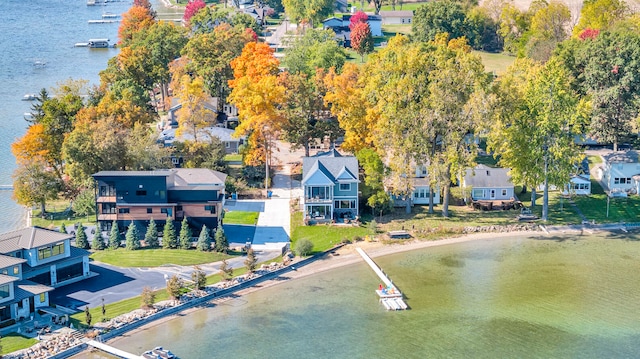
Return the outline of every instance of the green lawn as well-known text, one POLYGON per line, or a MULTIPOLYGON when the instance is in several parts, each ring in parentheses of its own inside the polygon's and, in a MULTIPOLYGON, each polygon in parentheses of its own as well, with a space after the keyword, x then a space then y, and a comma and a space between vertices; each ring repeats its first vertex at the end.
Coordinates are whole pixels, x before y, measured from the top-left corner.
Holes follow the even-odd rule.
POLYGON ((473 53, 480 56, 487 72, 493 72, 497 75, 503 74, 510 65, 515 61, 515 57, 501 53, 491 53, 480 51, 475 51, 474 49, 473 53))
POLYGON ((227 162, 242 162, 242 155, 240 154, 227 154, 226 156, 225 154, 224 161, 227 162))
POLYGON ((259 212, 235 211, 225 211, 224 218, 224 224, 229 224, 256 225, 258 220, 259 212))
MULTIPOLYGON (((141 296, 137 296, 132 298, 126 299, 115 303, 105 304, 106 313, 104 318, 107 320, 132 311, 141 308, 141 296)), ((71 321, 76 328, 79 328, 79 324, 86 325, 85 319, 86 317, 84 311, 71 315, 71 321)), ((89 309, 92 319, 92 323, 101 322, 103 319, 101 306, 89 309)), ((156 290, 156 302, 166 300, 169 298, 165 289, 156 290)), ((142 293, 142 288, 139 289, 142 293)), ((84 308, 77 308, 81 310, 84 308)))
POLYGON ((66 225, 71 225, 78 222, 81 222, 85 225, 95 225, 95 215, 77 217, 70 209, 69 200, 56 200, 54 201, 48 201, 46 207, 46 215, 43 219, 39 206, 32 211, 32 225, 52 229, 61 226, 63 222, 66 225))
POLYGON ((20 335, 16 333, 10 333, 1 337, 0 340, 1 349, 0 353, 4 355, 15 351, 27 348, 32 346, 38 342, 36 339, 28 338, 20 335))
POLYGON ((216 262, 226 258, 230 258, 229 255, 213 252, 203 252, 195 250, 167 249, 143 249, 131 251, 122 248, 115 250, 96 251, 89 257, 97 261, 114 265, 121 267, 157 267, 165 264, 188 265, 193 265, 216 262))
POLYGON ((640 222, 640 199, 637 195, 625 198, 611 198, 609 201, 609 214, 607 218, 607 196, 598 182, 592 179, 591 181, 592 193, 590 196, 576 196, 575 199, 576 204, 587 218, 589 220, 595 220, 596 223, 635 222, 640 222))
POLYGON ((316 225, 305 226, 302 219, 302 212, 294 212, 291 218, 291 234, 292 248, 295 248, 296 241, 305 238, 314 243, 313 253, 315 253, 329 249, 341 242, 344 238, 352 240, 356 237, 363 237, 368 234, 368 229, 362 226, 358 227, 344 226, 316 225))

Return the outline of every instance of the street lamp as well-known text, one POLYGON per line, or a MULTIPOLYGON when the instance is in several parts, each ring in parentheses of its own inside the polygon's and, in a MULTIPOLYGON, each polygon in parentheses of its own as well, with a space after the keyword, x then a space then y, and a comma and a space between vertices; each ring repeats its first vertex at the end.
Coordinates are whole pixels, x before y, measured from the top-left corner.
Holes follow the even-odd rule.
POLYGON ((542 220, 546 222, 548 218, 548 162, 548 145, 545 144, 543 147, 544 153, 544 182, 543 201, 542 216, 542 220))
POLYGON ((269 142, 268 133, 269 127, 264 125, 263 129, 265 140, 265 195, 268 199, 268 194, 269 174, 269 142))

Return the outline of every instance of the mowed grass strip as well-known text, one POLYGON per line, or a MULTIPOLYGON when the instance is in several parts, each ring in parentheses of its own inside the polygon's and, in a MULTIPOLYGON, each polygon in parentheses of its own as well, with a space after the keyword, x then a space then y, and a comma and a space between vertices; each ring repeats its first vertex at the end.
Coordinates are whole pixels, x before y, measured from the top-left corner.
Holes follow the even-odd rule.
POLYGON ((362 226, 343 226, 321 225, 315 225, 305 226, 302 219, 303 215, 302 212, 294 212, 291 218, 291 233, 292 248, 295 248, 295 243, 299 240, 305 238, 311 241, 314 245, 312 253, 315 253, 329 249, 338 244, 344 239, 352 240, 356 237, 363 237, 368 234, 368 229, 362 226))
POLYGON ((231 224, 252 225, 256 225, 259 216, 259 212, 237 211, 229 211, 225 212, 224 219, 224 224, 231 224))
POLYGON ((155 267, 167 264, 173 264, 185 266, 216 262, 226 258, 231 258, 229 255, 216 252, 205 252, 194 250, 168 249, 143 249, 135 250, 117 249, 113 250, 96 251, 89 257, 93 260, 121 267, 155 267))
MULTIPOLYGON (((113 303, 105 304, 105 316, 102 315, 102 305, 89 310, 94 324, 102 321, 111 319, 123 314, 128 313, 136 309, 140 309, 142 305, 141 296, 137 296, 132 298, 127 299, 113 303)), ((81 312, 71 315, 71 321, 76 328, 79 328, 79 324, 86 326, 86 315, 83 308, 78 308, 81 312)), ((161 289, 154 292, 156 294, 155 303, 169 299, 166 289, 161 289)), ((142 293, 142 288, 140 290, 142 293)))
POLYGON ((0 352, 3 355, 19 350, 27 348, 39 342, 35 339, 25 337, 16 333, 10 333, 5 335, 0 338, 1 351, 0 352))

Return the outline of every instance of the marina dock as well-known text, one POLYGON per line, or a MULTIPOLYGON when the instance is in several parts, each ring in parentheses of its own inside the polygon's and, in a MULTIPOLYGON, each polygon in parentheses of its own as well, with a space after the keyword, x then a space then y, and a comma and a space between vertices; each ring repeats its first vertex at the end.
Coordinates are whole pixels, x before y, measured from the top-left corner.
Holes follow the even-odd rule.
POLYGON ((387 310, 404 310, 409 309, 403 299, 403 295, 372 259, 368 256, 364 250, 358 247, 356 250, 386 286, 384 288, 381 284, 376 292, 380 299, 380 301, 387 310))
POLYGON ((89 340, 86 344, 92 347, 121 358, 128 359, 142 359, 142 357, 137 355, 132 354, 116 348, 100 342, 93 340, 89 340))

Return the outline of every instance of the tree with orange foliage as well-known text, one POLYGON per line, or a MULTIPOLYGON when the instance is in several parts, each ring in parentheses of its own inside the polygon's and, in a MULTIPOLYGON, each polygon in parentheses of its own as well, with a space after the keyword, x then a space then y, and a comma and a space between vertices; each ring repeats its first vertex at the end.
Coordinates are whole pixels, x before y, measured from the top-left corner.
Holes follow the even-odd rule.
POLYGON ((343 68, 341 74, 336 74, 335 69, 330 69, 324 79, 327 90, 324 100, 326 104, 330 104, 331 113, 337 117, 341 128, 345 130, 344 141, 341 147, 348 151, 357 152, 364 148, 373 147, 374 143, 374 136, 377 120, 376 112, 368 110, 369 106, 363 95, 363 84, 361 70, 362 68, 352 63, 346 63, 343 68))
POLYGON ((246 44, 240 56, 231 62, 231 66, 234 72, 234 79, 229 81, 229 86, 233 89, 228 100, 239 109, 239 125, 236 129, 236 135, 248 135, 249 152, 244 156, 246 164, 255 165, 265 162, 270 150, 269 146, 259 145, 266 143, 267 139, 280 129, 282 118, 279 108, 282 104, 284 96, 284 87, 278 82, 279 62, 274 55, 274 50, 264 43, 251 42, 246 44))
POLYGON ((129 45, 133 38, 134 34, 144 28, 150 27, 155 22, 154 18, 150 10, 142 6, 132 6, 129 10, 122 15, 120 26, 118 30, 119 44, 121 46, 129 46, 129 45))

